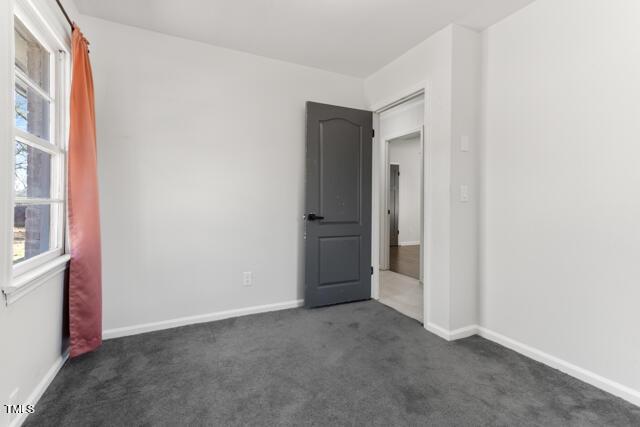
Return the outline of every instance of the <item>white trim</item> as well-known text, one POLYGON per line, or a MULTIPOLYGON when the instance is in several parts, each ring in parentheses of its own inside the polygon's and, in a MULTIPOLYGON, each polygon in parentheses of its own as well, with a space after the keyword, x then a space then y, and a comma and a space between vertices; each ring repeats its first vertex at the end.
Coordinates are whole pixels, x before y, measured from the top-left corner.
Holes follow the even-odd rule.
POLYGON ((382 110, 391 105, 404 98, 410 97, 412 95, 422 91, 426 95, 428 85, 426 80, 415 84, 400 92, 395 95, 377 102, 373 103, 370 108, 373 112, 378 113, 382 113, 381 109, 382 110))
POLYGON ((419 245, 422 243, 419 241, 406 241, 404 242, 398 242, 398 246, 412 246, 419 245))
POLYGON ((612 380, 609 379, 540 350, 483 327, 476 327, 480 336, 517 352, 539 362, 561 371, 580 380, 628 401, 640 407, 640 390, 636 390, 612 380))
MULTIPOLYGON (((35 406, 58 373, 69 357, 68 350, 57 359, 31 393, 24 404, 31 404, 35 406)), ((26 420, 28 413, 21 413, 9 423, 9 427, 20 427, 26 420)))
MULTIPOLYGON (((392 142, 395 139, 406 137, 412 135, 419 136, 422 131, 422 126, 418 126, 418 127, 401 131, 387 135, 383 135, 383 139, 388 143, 392 142)), ((424 105, 424 101, 419 102, 424 105)), ((398 162, 394 164, 399 164, 398 162)))
POLYGON ((15 205, 47 205, 64 203, 64 200, 60 199, 55 199, 33 198, 15 197, 15 205))
POLYGON ((46 263, 14 278, 10 286, 1 287, 5 296, 7 305, 12 304, 21 298, 25 296, 45 283, 54 276, 64 271, 67 266, 67 262, 71 259, 70 255, 62 255, 46 263))
POLYGON ((448 341, 452 341, 472 336, 478 334, 478 329, 477 325, 471 325, 453 330, 453 331, 448 330, 442 327, 430 322, 425 322, 424 327, 430 332, 448 341))
POLYGON ((428 331, 448 341, 451 341, 450 336, 450 332, 444 328, 441 327, 432 323, 424 322, 424 328, 428 331))
POLYGON ((302 307, 303 305, 303 300, 295 300, 279 303, 248 307, 204 314, 142 324, 112 329, 104 330, 103 335, 104 340, 156 331, 174 328, 189 325, 203 323, 236 317, 302 307))
MULTIPOLYGON (((34 90, 43 98, 50 103, 54 102, 56 100, 42 88, 32 79, 27 75, 20 69, 16 67, 15 70, 16 78, 23 81, 28 87, 34 90)), ((55 54, 52 52, 48 52, 52 55, 55 54)))
POLYGON ((30 271, 46 264, 65 254, 63 248, 60 247, 54 248, 28 259, 13 264, 12 277, 8 286, 14 286, 16 279, 30 271))
POLYGON ((417 91, 415 97, 406 101, 402 102, 396 106, 390 108, 379 113, 381 115, 387 117, 393 117, 413 108, 419 104, 424 103, 424 97, 423 99, 424 91, 417 91))
POLYGON ((65 151, 61 148, 53 144, 56 141, 51 142, 30 133, 14 127, 15 134, 14 139, 26 145, 36 148, 49 154, 53 156, 60 154, 65 154, 65 151))
MULTIPOLYGON (((7 305, 15 301, 35 288, 47 279, 38 278, 28 280, 29 286, 17 286, 22 277, 31 277, 31 268, 38 273, 43 270, 51 274, 49 261, 64 253, 66 231, 65 214, 66 200, 66 146, 68 116, 66 100, 58 94, 68 94, 69 70, 69 59, 60 52, 69 52, 68 44, 63 41, 31 0, 16 0, 11 17, 11 29, 16 16, 50 55, 50 85, 48 93, 14 65, 14 31, 10 31, 10 50, 11 103, 10 112, 15 103, 13 86, 18 78, 50 101, 50 142, 17 128, 13 123, 10 125, 11 141, 15 140, 51 154, 51 199, 24 199, 16 197, 12 182, 8 195, 12 198, 7 216, 10 225, 7 232, 8 257, 2 264, 7 262, 13 271, 13 278, 8 278, 2 289, 7 296, 7 305), (14 205, 35 204, 51 204, 50 229, 50 250, 33 258, 13 264, 12 232, 14 221, 14 205)), ((15 157, 11 155, 9 167, 12 181, 15 157)))
MULTIPOLYGON (((13 98, 14 49, 13 30, 13 1, 9 0, 0 7, 8 12, 0 21, 0 28, 4 28, 0 42, 0 68, 0 88, 0 119, 0 169, 0 246, 0 286, 8 285, 11 279, 12 261, 13 217, 14 209, 12 205, 14 186, 14 165, 15 145, 10 143, 13 139, 13 131, 14 125, 12 120, 15 114, 13 98)), ((0 18, 4 14, 0 13, 0 18)))
POLYGON ((45 17, 39 7, 31 0, 15 0, 15 8, 14 12, 22 22, 26 25, 25 20, 29 22, 32 27, 35 20, 41 24, 45 32, 38 28, 35 31, 30 28, 29 29, 38 40, 42 44, 52 52, 59 49, 70 52, 70 43, 66 42, 54 28, 50 24, 48 17, 45 17))
POLYGON ((431 87, 429 82, 424 82, 424 114, 421 138, 422 139, 423 165, 422 171, 423 189, 421 228, 422 235, 421 256, 422 271, 424 324, 430 321, 430 306, 432 302, 431 294, 431 290, 434 285, 432 279, 432 270, 431 255, 425 256, 432 252, 433 244, 432 221, 434 206, 432 192, 432 172, 431 159, 433 158, 432 135, 433 124, 432 115, 432 110, 431 87))
POLYGON ((593 386, 630 402, 635 405, 640 406, 640 390, 636 390, 583 368, 533 347, 481 326, 473 325, 450 331, 432 323, 425 323, 425 329, 446 340, 451 341, 477 335, 517 352, 529 358, 553 368, 593 386))

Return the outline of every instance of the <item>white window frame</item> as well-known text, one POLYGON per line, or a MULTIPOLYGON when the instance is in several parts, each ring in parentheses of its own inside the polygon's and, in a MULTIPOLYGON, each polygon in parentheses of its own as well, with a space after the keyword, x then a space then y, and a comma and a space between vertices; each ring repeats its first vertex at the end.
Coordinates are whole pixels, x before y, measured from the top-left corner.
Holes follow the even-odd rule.
MULTIPOLYGON (((10 62, 12 66, 10 73, 12 116, 7 118, 10 123, 10 140, 2 142, 11 144, 11 152, 15 153, 16 141, 32 146, 51 155, 51 196, 46 199, 29 199, 16 197, 13 180, 11 185, 10 216, 11 237, 7 243, 8 261, 7 265, 11 266, 10 285, 2 288, 9 304, 30 288, 46 281, 48 277, 63 270, 70 257, 67 253, 68 245, 66 237, 66 175, 68 128, 68 99, 70 83, 70 56, 67 44, 62 41, 40 12, 28 0, 16 0, 10 32, 10 62), (13 262, 13 233, 14 209, 17 204, 40 204, 51 205, 51 223, 50 250, 15 264, 13 262), (19 129, 15 125, 14 111, 15 99, 15 85, 18 78, 26 82, 28 86, 50 101, 50 123, 49 142, 19 129), (15 40, 14 19, 18 19, 50 54, 51 61, 49 69, 49 93, 45 92, 15 66, 15 40)), ((7 166, 11 171, 12 180, 15 173, 15 155, 11 155, 7 166)))

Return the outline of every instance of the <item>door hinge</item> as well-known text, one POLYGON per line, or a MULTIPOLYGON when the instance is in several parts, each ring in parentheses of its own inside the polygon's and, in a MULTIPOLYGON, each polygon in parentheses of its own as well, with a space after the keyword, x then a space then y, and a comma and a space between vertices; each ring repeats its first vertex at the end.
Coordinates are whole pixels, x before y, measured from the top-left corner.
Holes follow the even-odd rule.
POLYGON ((374 273, 373 266, 371 266, 370 269, 371 275, 375 274, 374 273))
POLYGON ((372 138, 375 138, 375 129, 372 129, 372 138))

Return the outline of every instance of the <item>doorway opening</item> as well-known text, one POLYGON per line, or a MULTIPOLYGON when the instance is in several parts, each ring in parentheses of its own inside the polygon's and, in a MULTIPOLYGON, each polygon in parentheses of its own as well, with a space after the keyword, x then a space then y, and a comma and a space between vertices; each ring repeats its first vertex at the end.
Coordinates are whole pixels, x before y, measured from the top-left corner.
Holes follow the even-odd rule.
POLYGON ((378 170, 383 176, 377 177, 382 184, 381 204, 380 257, 379 302, 423 323, 424 311, 424 294, 423 277, 424 243, 424 154, 423 128, 424 122, 424 95, 420 95, 379 113, 379 129, 382 145, 382 166, 378 170))

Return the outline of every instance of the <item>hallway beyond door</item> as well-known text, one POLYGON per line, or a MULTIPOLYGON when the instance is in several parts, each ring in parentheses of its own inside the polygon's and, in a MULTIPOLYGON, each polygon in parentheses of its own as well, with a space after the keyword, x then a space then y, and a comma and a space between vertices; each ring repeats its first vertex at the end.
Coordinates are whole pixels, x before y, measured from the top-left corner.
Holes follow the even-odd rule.
POLYGON ((387 270, 381 271, 380 302, 390 307, 407 316, 422 322, 423 320, 423 287, 417 279, 387 270))
POLYGON ((419 280, 420 276, 420 245, 411 245, 409 246, 391 246, 389 256, 389 269, 394 272, 408 276, 419 280))

